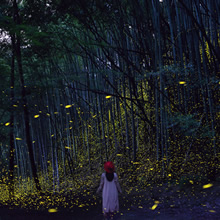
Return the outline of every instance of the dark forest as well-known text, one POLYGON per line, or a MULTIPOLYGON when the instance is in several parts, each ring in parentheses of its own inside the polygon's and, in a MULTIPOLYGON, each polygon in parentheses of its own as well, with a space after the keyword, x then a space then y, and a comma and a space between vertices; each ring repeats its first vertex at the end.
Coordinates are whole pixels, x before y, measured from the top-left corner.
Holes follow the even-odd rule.
POLYGON ((113 161, 115 165, 123 193, 119 195, 120 205, 119 219, 182 219, 218 219, 220 207, 219 187, 220 177, 220 6, 220 0, 73 0, 1 0, 0 9, 0 170, 0 218, 8 219, 15 214, 23 220, 25 215, 33 216, 41 215, 56 220, 58 215, 73 219, 101 219, 101 196, 95 193, 99 183, 105 161, 113 161))

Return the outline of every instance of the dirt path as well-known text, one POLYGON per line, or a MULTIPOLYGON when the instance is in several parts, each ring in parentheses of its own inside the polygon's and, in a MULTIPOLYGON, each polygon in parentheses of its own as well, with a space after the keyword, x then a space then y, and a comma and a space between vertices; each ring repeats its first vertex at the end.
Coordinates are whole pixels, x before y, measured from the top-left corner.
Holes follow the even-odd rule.
MULTIPOLYGON (((116 216, 115 220, 143 220, 147 219, 151 220, 195 220, 193 219, 200 220, 220 220, 220 206, 216 207, 215 212, 211 212, 208 207, 203 206, 185 207, 181 208, 181 204, 179 207, 173 207, 167 208, 162 205, 158 205, 158 206, 155 210, 151 210, 147 207, 143 208, 134 207, 129 210, 121 210, 118 216, 116 216)), ((72 211, 61 211, 56 213, 40 212, 33 211, 29 212, 22 210, 14 210, 4 209, 0 208, 0 220, 56 220, 60 219, 69 220, 101 220, 103 219, 102 215, 97 208, 88 212, 82 211, 80 209, 72 211)))
MULTIPOLYGON (((115 220, 189 220, 220 220, 220 194, 219 196, 220 188, 219 183, 215 183, 210 189, 203 189, 199 185, 197 189, 192 190, 192 188, 186 187, 180 190, 178 187, 166 188, 168 186, 156 187, 131 195, 125 194, 120 197, 120 213, 116 216, 115 220)), ((101 211, 101 197, 99 197, 95 206, 69 208, 70 209, 64 209, 58 208, 58 212, 53 213, 49 213, 48 210, 42 211, 29 211, 22 209, 10 209, 7 207, 0 206, 0 220, 74 220, 102 220, 103 218, 101 211)))

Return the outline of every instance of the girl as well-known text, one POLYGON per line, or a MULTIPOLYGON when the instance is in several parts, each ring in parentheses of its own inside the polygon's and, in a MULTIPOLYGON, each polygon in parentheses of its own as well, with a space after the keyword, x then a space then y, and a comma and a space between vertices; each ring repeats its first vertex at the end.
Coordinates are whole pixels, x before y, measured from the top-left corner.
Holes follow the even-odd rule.
POLYGON ((104 163, 104 168, 106 172, 101 175, 101 180, 99 188, 97 189, 97 193, 102 190, 102 208, 104 215, 104 217, 113 216, 113 215, 115 212, 119 212, 119 208, 118 191, 121 193, 122 193, 122 191, 119 184, 117 175, 114 171, 114 166, 113 162, 109 161, 104 163))

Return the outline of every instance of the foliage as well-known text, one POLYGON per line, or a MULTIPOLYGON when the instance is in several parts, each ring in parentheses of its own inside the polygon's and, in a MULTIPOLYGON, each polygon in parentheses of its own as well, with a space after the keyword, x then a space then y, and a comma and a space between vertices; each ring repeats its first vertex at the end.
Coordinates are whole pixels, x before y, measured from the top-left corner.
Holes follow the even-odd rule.
MULTIPOLYGON (((1 202, 6 204, 10 199, 7 194, 7 188, 10 183, 7 176, 9 156, 14 155, 12 163, 14 167, 15 193, 14 204, 24 207, 51 208, 55 206, 67 206, 62 194, 80 191, 80 195, 89 196, 96 202, 97 197, 92 194, 98 183, 98 177, 101 173, 103 162, 111 159, 116 165, 119 176, 127 193, 156 184, 179 182, 181 186, 197 182, 210 181, 218 176, 219 168, 218 163, 212 161, 219 160, 219 68, 219 57, 217 53, 219 39, 215 11, 211 11, 206 17, 202 16, 206 9, 205 4, 199 4, 195 1, 185 5, 183 1, 91 1, 79 0, 72 2, 68 0, 56 1, 32 1, 26 0, 19 4, 17 14, 15 5, 7 4, 0 6, 1 33, 7 33, 10 40, 0 42, 4 47, 1 53, 6 54, 0 61, 1 106, 0 113, 1 126, 0 130, 1 162, 1 173, 3 177, 1 192, 3 196, 1 202), (32 199, 36 199, 36 191, 31 165, 36 164, 37 172, 44 196, 38 198, 36 207, 32 199), (30 143, 34 158, 27 160, 29 153, 27 146, 27 125, 29 125, 30 143), (24 124, 24 119, 27 114, 24 110, 24 99, 28 110, 29 123, 24 124), (14 72, 15 80, 11 75, 14 50, 16 55, 14 72), (13 154, 9 154, 9 142, 15 140, 13 154), (14 91, 14 103, 11 103, 11 91, 14 91), (15 119, 12 125, 9 121, 12 114, 15 119), (10 80, 14 81, 14 87, 10 89, 10 80), (8 135, 13 127, 13 138, 8 135), (27 201, 23 206, 19 201, 27 201), (62 195, 55 198, 55 194, 62 195), (22 74, 24 82, 20 79, 22 74)), ((218 7, 218 3, 209 1, 207 8, 218 7)), ((77 194, 76 206, 82 205, 77 194)))

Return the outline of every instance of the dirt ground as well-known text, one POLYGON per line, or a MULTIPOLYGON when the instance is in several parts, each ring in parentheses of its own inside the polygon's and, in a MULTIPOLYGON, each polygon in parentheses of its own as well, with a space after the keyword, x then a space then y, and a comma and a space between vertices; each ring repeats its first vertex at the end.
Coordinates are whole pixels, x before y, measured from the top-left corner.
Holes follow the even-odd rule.
MULTIPOLYGON (((217 181, 212 187, 205 189, 201 186, 193 187, 169 187, 165 185, 157 187, 147 188, 146 191, 142 190, 137 193, 125 194, 120 195, 120 212, 113 218, 116 220, 143 220, 147 219, 151 220, 195 220, 220 220, 220 195, 219 197, 220 187, 217 181)), ((100 220, 104 219, 101 210, 101 196, 99 196, 100 200, 96 206, 91 207, 87 210, 83 208, 76 207, 71 209, 61 209, 54 213, 49 213, 48 210, 42 211, 27 210, 9 207, 0 206, 0 220, 56 220, 60 219, 69 220, 100 220)))

